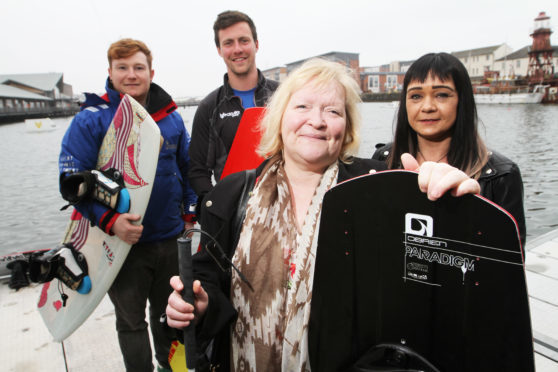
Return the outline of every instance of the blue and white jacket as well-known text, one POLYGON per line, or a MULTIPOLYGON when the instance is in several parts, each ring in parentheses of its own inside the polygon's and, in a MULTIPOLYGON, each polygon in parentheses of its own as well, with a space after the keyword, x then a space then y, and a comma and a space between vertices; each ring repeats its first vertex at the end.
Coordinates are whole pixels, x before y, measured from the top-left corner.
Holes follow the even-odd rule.
MULTIPOLYGON (((178 235, 184 229, 184 221, 191 221, 194 216, 188 212, 189 206, 196 203, 197 198, 188 182, 187 174, 190 160, 188 153, 190 138, 179 113, 175 111, 177 107, 171 97, 159 86, 152 83, 149 90, 147 110, 159 127, 164 141, 159 155, 155 179, 149 203, 142 223, 144 227, 140 242, 158 241, 178 235)), ((107 78, 106 94, 101 97, 94 94, 86 94, 86 100, 78 114, 74 117, 63 138, 59 160, 60 181, 66 174, 95 169, 99 149, 121 99, 120 93, 114 90, 107 78)), ((83 200, 74 206, 80 213, 108 234, 112 234, 111 229, 119 214, 92 200, 83 200)))

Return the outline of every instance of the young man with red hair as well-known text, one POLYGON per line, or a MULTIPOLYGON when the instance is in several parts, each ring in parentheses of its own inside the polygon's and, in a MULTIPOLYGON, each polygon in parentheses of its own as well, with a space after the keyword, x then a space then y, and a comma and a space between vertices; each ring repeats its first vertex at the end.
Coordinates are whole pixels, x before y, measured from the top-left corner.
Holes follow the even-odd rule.
POLYGON ((59 162, 61 182, 67 174, 95 169, 98 154, 101 144, 123 95, 128 94, 144 106, 158 125, 164 140, 159 156, 151 197, 141 226, 131 224, 141 216, 127 213, 120 214, 93 200, 83 200, 74 206, 84 216, 108 234, 114 234, 124 241, 133 245, 120 271, 108 293, 115 307, 117 332, 126 370, 136 372, 153 371, 151 347, 145 317, 146 300, 150 302, 150 323, 159 371, 170 370, 168 355, 173 336, 159 324, 159 316, 165 312, 168 297, 171 292, 169 281, 170 277, 178 274, 176 237, 186 228, 193 227, 193 214, 187 212, 197 199, 187 180, 189 161, 188 151, 190 139, 180 115, 175 111, 177 107, 170 95, 152 81, 154 75, 151 52, 143 42, 131 39, 122 39, 112 44, 108 50, 109 76, 106 85, 106 94, 101 97, 94 94, 86 94, 86 101, 70 125, 63 139, 59 162))

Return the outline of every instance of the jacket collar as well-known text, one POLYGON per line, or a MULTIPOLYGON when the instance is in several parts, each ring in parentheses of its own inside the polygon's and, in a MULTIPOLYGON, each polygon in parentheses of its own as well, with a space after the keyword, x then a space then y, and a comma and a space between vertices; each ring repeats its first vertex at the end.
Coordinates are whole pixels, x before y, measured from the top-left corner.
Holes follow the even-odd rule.
POLYGON ((488 179, 505 174, 512 172, 517 166, 515 163, 503 155, 493 150, 488 151, 489 156, 488 160, 486 164, 483 168, 479 180, 488 179))
MULTIPOLYGON (((223 79, 223 85, 225 89, 225 93, 226 97, 230 99, 230 98, 235 96, 233 90, 233 89, 230 85, 229 80, 228 73, 225 73, 223 79)), ((257 69, 258 73, 258 79, 256 88, 255 95, 257 95, 264 85, 266 79, 259 69, 257 69)))
MULTIPOLYGON (((160 121, 171 113, 176 110, 177 106, 168 93, 155 83, 151 83, 148 95, 146 108, 148 112, 156 122, 160 121)), ((81 110, 93 106, 97 106, 103 104, 108 104, 116 106, 119 104, 123 95, 115 90, 109 78, 107 78, 106 85, 106 93, 102 96, 98 96, 97 94, 85 93, 85 101, 81 106, 81 110)))

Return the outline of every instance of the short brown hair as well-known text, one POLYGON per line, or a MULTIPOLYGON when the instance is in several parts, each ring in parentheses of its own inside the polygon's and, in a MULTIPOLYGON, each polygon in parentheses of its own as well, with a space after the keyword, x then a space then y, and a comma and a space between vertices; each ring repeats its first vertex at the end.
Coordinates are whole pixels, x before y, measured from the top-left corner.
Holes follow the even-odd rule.
POLYGON ((251 30, 254 42, 258 41, 257 40, 257 33, 255 25, 251 18, 247 15, 239 11, 233 11, 229 10, 223 12, 218 15, 213 27, 214 33, 214 38, 216 46, 219 47, 220 45, 219 38, 218 34, 220 30, 225 29, 231 26, 241 22, 246 22, 249 26, 251 30))
POLYGON ((126 38, 117 41, 111 44, 107 52, 109 67, 111 67, 112 60, 115 59, 126 58, 131 56, 138 52, 141 52, 145 54, 148 62, 149 69, 151 69, 152 57, 151 52, 144 42, 128 38, 126 38))

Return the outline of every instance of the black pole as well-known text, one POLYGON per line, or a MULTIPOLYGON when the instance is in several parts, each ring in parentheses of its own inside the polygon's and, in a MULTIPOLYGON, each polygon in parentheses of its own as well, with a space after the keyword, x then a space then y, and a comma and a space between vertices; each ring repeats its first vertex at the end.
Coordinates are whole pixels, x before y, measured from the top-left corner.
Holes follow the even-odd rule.
MULTIPOLYGON (((179 270, 180 278, 184 286, 182 293, 182 298, 187 302, 193 305, 195 302, 193 288, 193 272, 191 252, 191 245, 192 239, 188 237, 181 237, 177 239, 178 247, 179 270)), ((194 326, 193 320, 188 327, 184 328, 184 342, 187 371, 193 371, 197 365, 196 354, 195 324, 194 326)))

